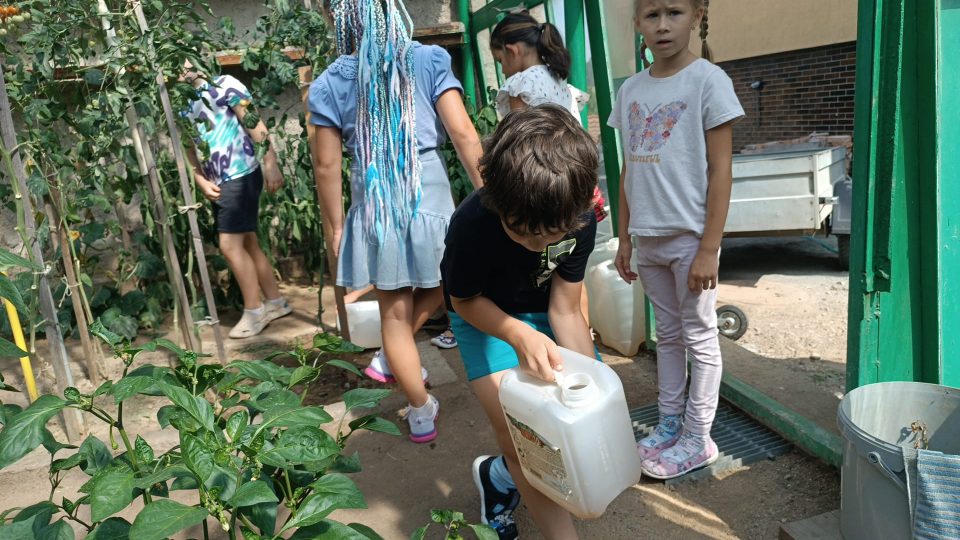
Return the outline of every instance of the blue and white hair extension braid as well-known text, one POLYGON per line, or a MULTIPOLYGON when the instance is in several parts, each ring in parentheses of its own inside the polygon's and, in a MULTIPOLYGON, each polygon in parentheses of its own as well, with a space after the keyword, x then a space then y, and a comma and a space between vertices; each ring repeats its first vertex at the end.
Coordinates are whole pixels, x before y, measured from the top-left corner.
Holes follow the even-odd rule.
POLYGON ((382 245, 389 231, 399 236, 405 233, 418 209, 421 197, 421 171, 416 138, 415 113, 415 70, 411 35, 412 21, 401 0, 333 0, 331 7, 335 22, 338 53, 358 55, 357 154, 356 158, 363 178, 365 192, 363 222, 367 236, 382 245))

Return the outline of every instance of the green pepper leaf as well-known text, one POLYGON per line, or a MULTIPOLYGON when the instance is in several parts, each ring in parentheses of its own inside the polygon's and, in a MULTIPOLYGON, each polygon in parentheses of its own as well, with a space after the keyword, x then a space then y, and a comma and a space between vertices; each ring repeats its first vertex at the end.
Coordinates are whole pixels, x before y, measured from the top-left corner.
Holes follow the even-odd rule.
POLYGON ((129 531, 129 537, 139 540, 162 540, 188 527, 202 522, 209 513, 203 508, 187 506, 168 499, 160 499, 149 504, 137 515, 132 526, 129 531))
POLYGON ((27 408, 14 416, 4 427, 0 434, 0 469, 4 468, 18 460, 41 444, 44 440, 45 424, 65 407, 66 401, 56 396, 50 395, 43 395, 27 408))

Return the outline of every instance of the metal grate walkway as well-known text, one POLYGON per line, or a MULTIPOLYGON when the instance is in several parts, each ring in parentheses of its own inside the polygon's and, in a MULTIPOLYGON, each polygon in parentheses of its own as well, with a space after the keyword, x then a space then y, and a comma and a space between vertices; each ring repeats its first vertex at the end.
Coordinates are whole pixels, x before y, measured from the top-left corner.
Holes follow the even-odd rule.
MULTIPOLYGON (((772 459, 790 451, 791 444, 769 429, 723 402, 720 402, 711 432, 711 436, 718 446, 720 456, 718 460, 708 467, 665 482, 669 484, 683 481, 699 479, 731 469, 751 464, 764 459, 772 459)), ((659 419, 657 403, 632 410, 630 414, 636 439, 639 440, 653 431, 659 419)))

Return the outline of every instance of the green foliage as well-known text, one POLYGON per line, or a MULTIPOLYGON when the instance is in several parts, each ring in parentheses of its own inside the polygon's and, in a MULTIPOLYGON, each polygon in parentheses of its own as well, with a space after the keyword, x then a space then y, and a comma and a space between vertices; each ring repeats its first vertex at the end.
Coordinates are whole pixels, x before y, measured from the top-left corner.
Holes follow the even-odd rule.
MULTIPOLYGON (((328 358, 332 350, 351 350, 355 347, 334 336, 319 334, 309 347, 299 345, 279 355, 296 359, 296 367, 282 367, 268 360, 234 363, 226 367, 199 363, 200 356, 161 339, 133 348, 127 340, 97 323, 92 330, 113 349, 116 358, 127 367, 119 380, 109 381, 88 395, 69 387, 62 398, 45 394, 25 410, 0 408, 0 469, 7 467, 42 444, 51 452, 49 476, 54 492, 66 472, 77 468, 89 477, 78 500, 46 501, 14 513, 11 523, 0 522, 0 537, 65 538, 72 520, 87 530, 90 538, 163 539, 212 517, 235 539, 238 529, 244 538, 312 538, 321 533, 346 538, 380 538, 361 524, 343 525, 328 518, 337 509, 366 508, 366 499, 345 473, 360 470, 356 456, 346 457, 341 452, 351 435, 361 429, 400 434, 395 425, 371 414, 364 423, 338 424, 334 437, 318 427, 335 420, 320 406, 303 406, 312 378, 294 377, 296 371, 322 372, 343 363, 328 358), (75 453, 60 459, 56 455, 66 447, 56 442, 45 426, 55 414, 67 408, 77 409, 106 424, 119 435, 122 452, 116 455, 100 440, 89 436, 75 453), (123 404, 138 394, 167 397, 168 403, 158 411, 158 424, 178 430, 180 445, 160 454, 144 439, 124 430, 123 404), (146 365, 131 371, 129 367, 140 353, 160 348, 173 352, 178 358, 173 368, 146 365), (170 491, 195 490, 199 503, 189 506, 169 499, 170 491), (131 523, 115 516, 140 498, 145 505, 131 523), (288 519, 278 523, 277 511, 281 505, 291 510, 288 519), (106 400, 118 405, 115 416, 104 408, 106 400), (89 507, 89 519, 77 516, 81 507, 89 507)), ((344 396, 348 410, 375 407, 390 392, 379 390, 353 390, 344 396)))
POLYGON ((447 540, 464 540, 463 531, 467 529, 472 531, 478 540, 498 540, 498 535, 494 529, 486 525, 471 524, 466 521, 462 513, 450 510, 431 510, 431 522, 415 531, 411 536, 411 540, 424 540, 427 530, 431 524, 438 524, 445 529, 445 534, 444 538, 447 540))
POLYGON ((263 116, 271 136, 285 180, 285 186, 275 194, 265 194, 261 202, 261 218, 258 231, 266 252, 286 256, 303 254, 307 269, 320 270, 325 261, 322 225, 307 137, 305 107, 296 99, 289 107, 281 108, 281 95, 300 87, 299 68, 310 68, 314 76, 319 75, 333 59, 335 52, 326 20, 319 11, 305 8, 301 2, 272 1, 273 9, 257 20, 255 31, 243 41, 257 43, 243 54, 242 67, 249 73, 263 73, 251 79, 250 88, 256 106, 265 111, 272 110, 273 114, 263 116))
MULTIPOLYGON (((178 176, 156 82, 157 73, 165 79, 175 113, 197 96, 194 87, 178 81, 185 58, 212 76, 221 71, 210 52, 232 49, 239 41, 254 44, 243 52, 242 65, 256 99, 249 120, 263 119, 271 129, 287 184, 275 195, 265 196, 260 229, 267 253, 304 254, 308 268, 320 268, 322 233, 304 127, 303 109, 298 103, 280 111, 281 93, 296 93, 299 67, 310 66, 319 74, 333 54, 324 17, 316 10, 308 10, 298 2, 268 0, 266 12, 249 34, 237 36, 229 19, 208 25, 208 0, 175 2, 145 1, 141 3, 150 32, 141 33, 130 0, 106 0, 109 36, 94 0, 29 0, 16 3, 30 19, 8 28, 9 34, 0 37, 0 55, 17 124, 18 147, 35 207, 42 210, 47 202, 56 213, 39 215, 38 234, 53 280, 60 322, 66 334, 75 328, 73 304, 79 302, 113 332, 130 339, 143 329, 156 330, 175 305, 159 232, 160 226, 133 143, 126 113, 135 110, 142 140, 154 150, 161 191, 175 245, 185 272, 195 278, 187 282, 196 319, 207 315, 191 250, 193 241, 186 217, 175 210, 183 206, 178 176), (62 280, 61 260, 48 234, 57 227, 65 228, 68 240, 59 246, 79 262, 77 273, 81 286, 71 291, 62 280), (45 221, 55 215, 59 223, 45 221)), ((221 256, 208 257, 217 304, 239 305, 240 293, 221 256)), ((205 245, 214 245, 216 238, 210 205, 203 205, 197 212, 205 245)), ((5 185, 0 186, 0 204, 14 210, 21 194, 5 185)), ((37 270, 27 261, 0 253, 0 271, 12 266, 37 270)), ((175 114, 183 139, 196 135, 196 126, 175 114)), ((23 296, 36 284, 27 276, 11 280, 23 296)), ((24 325, 38 328, 35 306, 24 306, 35 317, 24 325)), ((0 160, 0 175, 10 174, 9 160, 0 160)))

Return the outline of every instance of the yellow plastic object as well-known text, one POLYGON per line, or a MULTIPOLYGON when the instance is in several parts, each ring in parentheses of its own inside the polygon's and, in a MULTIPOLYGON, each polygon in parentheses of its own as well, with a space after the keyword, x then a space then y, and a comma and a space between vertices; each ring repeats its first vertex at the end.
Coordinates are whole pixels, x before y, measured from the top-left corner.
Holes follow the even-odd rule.
MULTIPOLYGON (((13 304, 5 299, 2 299, 4 305, 8 316, 13 334, 15 344, 21 349, 26 351, 27 347, 18 314, 13 304)), ((24 378, 27 388, 28 395, 31 403, 38 398, 38 393, 30 359, 29 356, 24 356, 20 360, 24 378)))

